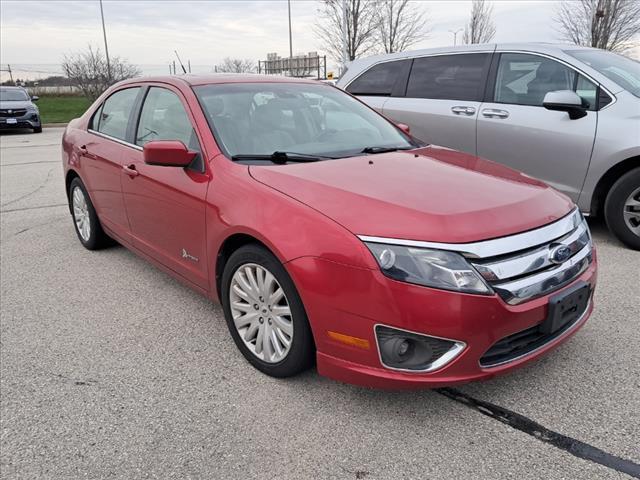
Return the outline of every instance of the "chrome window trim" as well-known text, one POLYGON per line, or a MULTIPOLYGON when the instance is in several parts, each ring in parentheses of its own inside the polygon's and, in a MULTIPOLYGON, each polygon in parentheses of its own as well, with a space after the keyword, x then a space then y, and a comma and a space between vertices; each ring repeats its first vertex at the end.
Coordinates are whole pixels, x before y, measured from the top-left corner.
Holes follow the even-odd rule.
POLYGON ((120 139, 91 129, 86 130, 90 133, 109 140, 115 141, 115 142, 135 149, 141 151, 143 151, 143 147, 136 145, 126 141, 120 139))
POLYGON ((368 242, 422 248, 445 250, 461 253, 468 258, 486 258, 510 253, 538 246, 555 240, 573 231, 582 221, 582 216, 578 209, 574 208, 569 214, 554 222, 539 228, 521 233, 489 240, 469 243, 446 243, 423 241, 361 235, 356 235, 361 241, 368 242))
POLYGON ((432 372, 441 368, 453 361, 456 358, 465 350, 467 345, 465 342, 453 339, 422 333, 379 323, 376 323, 373 328, 377 351, 380 362, 383 367, 390 370, 419 374, 432 372), (386 365, 382 359, 380 346, 379 344, 376 330, 378 326, 409 333, 420 336, 453 342, 454 344, 448 351, 431 364, 425 369, 419 370, 403 369, 386 365))
POLYGON ((482 366, 479 361, 478 364, 482 370, 490 370, 525 358, 534 355, 542 349, 549 345, 550 343, 561 339, 571 334, 575 330, 577 329, 589 312, 592 304, 592 297, 590 297, 584 312, 582 314, 570 327, 559 335, 553 338, 536 348, 528 352, 513 358, 489 365, 490 366, 482 366))
MULTIPOLYGON (((496 49, 495 53, 499 54, 506 53, 514 53, 535 55, 547 58, 558 62, 575 71, 586 78, 606 92, 612 99, 610 103, 599 109, 595 110, 595 112, 601 111, 616 103, 617 97, 599 82, 590 75, 581 70, 576 66, 566 61, 551 55, 528 50, 500 50, 496 49)), ((524 105, 509 103, 500 103, 495 101, 486 103, 494 103, 503 105, 532 106, 536 107, 536 105, 524 105)), ((545 107, 537 106, 543 108, 545 107)), ((496 76, 497 78, 497 71, 496 76)))

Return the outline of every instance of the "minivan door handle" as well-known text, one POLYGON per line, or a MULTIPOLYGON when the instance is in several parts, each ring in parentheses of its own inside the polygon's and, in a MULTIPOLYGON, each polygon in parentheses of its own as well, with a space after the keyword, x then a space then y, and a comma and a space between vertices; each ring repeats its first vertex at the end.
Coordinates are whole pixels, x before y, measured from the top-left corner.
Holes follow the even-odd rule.
POLYGON ((454 114, 461 115, 471 115, 475 114, 476 110, 474 107, 466 106, 455 106, 451 108, 451 110, 454 114))
POLYGON ((482 110, 482 114, 484 117, 491 118, 499 118, 504 119, 509 117, 509 112, 505 110, 488 108, 482 110))

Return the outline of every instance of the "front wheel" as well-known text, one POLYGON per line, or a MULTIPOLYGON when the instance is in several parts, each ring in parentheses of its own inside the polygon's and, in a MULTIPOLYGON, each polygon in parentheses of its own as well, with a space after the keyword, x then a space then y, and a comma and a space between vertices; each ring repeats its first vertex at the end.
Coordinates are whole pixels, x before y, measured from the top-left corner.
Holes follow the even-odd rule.
POLYGON ((40 126, 36 127, 33 128, 33 133, 41 133, 42 131, 42 127, 40 126))
POLYGON ((640 250, 640 168, 635 168, 622 176, 617 180, 611 188, 607 196, 605 204, 605 219, 610 230, 624 243, 633 249, 640 250))
POLYGON ((222 279, 222 305, 229 330, 237 346, 248 361, 256 368, 266 374, 275 377, 286 377, 294 375, 310 367, 313 362, 315 351, 311 332, 306 314, 300 297, 291 278, 276 257, 266 249, 258 245, 247 245, 239 249, 232 254, 225 266, 222 279))

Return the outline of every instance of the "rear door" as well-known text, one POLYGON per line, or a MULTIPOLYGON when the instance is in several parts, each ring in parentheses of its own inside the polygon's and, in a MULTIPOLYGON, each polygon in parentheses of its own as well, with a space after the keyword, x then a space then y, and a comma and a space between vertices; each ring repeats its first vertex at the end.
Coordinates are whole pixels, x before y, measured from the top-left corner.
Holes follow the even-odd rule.
POLYGON ((405 95, 390 98, 384 105, 383 112, 389 119, 410 125, 412 135, 425 142, 440 145, 474 154, 476 153, 476 120, 483 94, 492 53, 466 53, 438 55, 415 58, 409 76, 405 95))
POLYGON ((133 137, 136 148, 128 150, 123 158, 126 169, 122 179, 123 194, 134 243, 139 249, 201 288, 208 288, 208 262, 206 255, 205 199, 210 177, 206 172, 205 156, 200 146, 201 142, 194 128, 191 113, 180 91, 170 86, 151 86, 146 92, 133 137), (198 155, 192 164, 187 168, 150 165, 144 163, 143 146, 151 140, 177 140, 183 142, 190 150, 197 151, 198 155))
POLYGON ((529 53, 502 53, 495 58, 488 94, 489 101, 482 104, 477 128, 478 155, 504 164, 542 180, 568 195, 572 200, 577 201, 587 172, 594 142, 597 122, 597 85, 572 68, 552 58, 529 53), (572 121, 566 112, 546 110, 542 105, 545 94, 557 90, 574 90, 591 104, 587 116, 572 121))
POLYGON ((346 87, 346 91, 356 96, 380 113, 383 113, 383 107, 390 97, 394 95, 404 94, 404 90, 408 73, 411 66, 411 59, 404 59, 385 62, 374 65, 359 76, 346 87))
POLYGON ((135 105, 141 92, 141 87, 132 87, 116 91, 106 99, 93 116, 87 133, 83 135, 83 140, 78 145, 78 153, 82 159, 81 173, 103 226, 125 241, 129 239, 129 226, 123 200, 121 183, 123 156, 133 148, 127 141, 127 136, 130 126, 135 105))

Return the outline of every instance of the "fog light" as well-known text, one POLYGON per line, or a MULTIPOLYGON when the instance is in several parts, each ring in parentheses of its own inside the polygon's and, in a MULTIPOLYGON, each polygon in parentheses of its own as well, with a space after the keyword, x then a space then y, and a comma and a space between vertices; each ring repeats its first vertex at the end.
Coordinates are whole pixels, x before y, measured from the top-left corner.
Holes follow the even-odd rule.
POLYGON ((381 363, 388 368, 420 372, 431 371, 441 367, 455 358, 465 347, 464 342, 428 336, 384 326, 377 324, 375 331, 378 344, 381 363))

